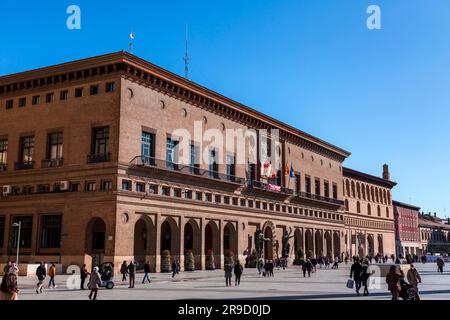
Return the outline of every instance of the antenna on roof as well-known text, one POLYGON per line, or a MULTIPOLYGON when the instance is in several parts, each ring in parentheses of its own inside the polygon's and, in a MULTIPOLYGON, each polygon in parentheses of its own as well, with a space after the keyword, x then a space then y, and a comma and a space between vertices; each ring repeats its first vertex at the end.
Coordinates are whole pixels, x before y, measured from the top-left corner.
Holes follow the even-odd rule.
POLYGON ((188 79, 189 71, 189 62, 190 58, 188 52, 188 26, 186 23, 186 30, 185 47, 185 54, 183 59, 185 63, 185 78, 188 79))
POLYGON ((130 37, 129 50, 130 53, 133 54, 133 42, 135 38, 135 35, 132 30, 129 36, 130 37))

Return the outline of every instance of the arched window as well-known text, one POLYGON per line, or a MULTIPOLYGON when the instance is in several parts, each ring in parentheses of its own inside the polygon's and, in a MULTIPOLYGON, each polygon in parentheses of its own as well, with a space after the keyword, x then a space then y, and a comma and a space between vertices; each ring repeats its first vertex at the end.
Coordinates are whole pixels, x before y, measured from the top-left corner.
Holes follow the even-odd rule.
POLYGON ((350 184, 349 180, 346 180, 346 190, 347 196, 351 196, 350 189, 350 184))
POLYGON ((386 207, 386 217, 389 218, 389 209, 390 208, 386 207))
POLYGON ((367 211, 368 215, 371 215, 371 206, 369 203, 367 206, 367 211))
POLYGON ((391 205, 391 196, 390 191, 387 191, 387 196, 388 204, 391 205))
POLYGON ((371 196, 372 202, 375 202, 375 191, 373 185, 371 188, 371 196))
POLYGON ((377 212, 379 217, 381 217, 381 209, 379 205, 377 207, 377 212))
POLYGON ((379 192, 377 187, 375 190, 375 198, 377 203, 379 203, 379 192))
POLYGON ((360 203, 361 202, 357 201, 357 213, 361 213, 361 208, 360 203))
POLYGON ((370 193, 370 189, 369 185, 366 185, 367 200, 367 201, 371 201, 370 193))
POLYGON ((366 189, 364 185, 364 184, 361 185, 362 193, 363 200, 366 200, 366 189))
POLYGON ((348 211, 349 211, 349 203, 347 199, 345 199, 345 210, 348 211))
POLYGON ((355 184, 353 180, 351 183, 351 185, 352 197, 354 198, 356 197, 355 188, 355 184))
POLYGON ((357 195, 358 199, 361 199, 361 191, 359 181, 356 186, 357 186, 357 195))
POLYGON ((384 188, 383 193, 383 203, 386 204, 387 204, 387 198, 386 191, 384 188))

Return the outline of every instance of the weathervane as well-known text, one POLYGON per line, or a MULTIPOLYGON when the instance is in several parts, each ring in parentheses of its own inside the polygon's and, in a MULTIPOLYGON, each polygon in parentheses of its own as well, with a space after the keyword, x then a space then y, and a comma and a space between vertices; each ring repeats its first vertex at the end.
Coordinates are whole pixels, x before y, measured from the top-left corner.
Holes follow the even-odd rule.
POLYGON ((133 53, 133 42, 135 38, 135 35, 132 30, 129 36, 130 37, 129 50, 132 55, 133 53))
POLYGON ((188 25, 186 25, 186 31, 185 48, 185 55, 183 59, 185 63, 185 78, 188 79, 189 69, 189 62, 190 58, 188 52, 188 25))

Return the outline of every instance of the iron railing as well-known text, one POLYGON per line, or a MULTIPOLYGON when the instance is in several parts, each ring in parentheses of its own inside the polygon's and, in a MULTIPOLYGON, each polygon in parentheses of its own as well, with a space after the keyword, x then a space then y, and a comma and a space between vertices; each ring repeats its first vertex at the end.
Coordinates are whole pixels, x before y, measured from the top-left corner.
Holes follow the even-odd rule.
POLYGON ((33 169, 34 167, 34 161, 29 161, 25 162, 16 162, 15 165, 15 170, 22 170, 33 169))
POLYGON ((94 163, 109 162, 111 157, 111 154, 109 153, 105 154, 91 154, 87 156, 87 163, 94 163))
POLYGON ((42 160, 42 162, 41 164, 42 168, 47 168, 58 167, 63 166, 63 158, 59 158, 55 159, 48 159, 42 160))
POLYGON ((249 187, 253 187, 254 188, 271 192, 284 194, 287 195, 293 195, 294 191, 291 189, 266 183, 264 183, 260 181, 253 180, 249 180, 248 183, 249 187), (281 191, 276 191, 276 189, 278 189, 281 191))

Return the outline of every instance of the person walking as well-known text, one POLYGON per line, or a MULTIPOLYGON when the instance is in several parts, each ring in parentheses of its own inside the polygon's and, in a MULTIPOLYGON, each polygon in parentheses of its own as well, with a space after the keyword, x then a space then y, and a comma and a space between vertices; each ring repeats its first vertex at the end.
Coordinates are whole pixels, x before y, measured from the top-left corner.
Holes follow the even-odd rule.
POLYGON ((90 273, 88 271, 86 267, 86 263, 85 265, 84 263, 80 270, 80 277, 81 281, 80 284, 80 288, 81 290, 85 290, 84 284, 86 279, 90 273))
POLYGON ((356 258, 354 263, 353 263, 351 267, 350 278, 353 278, 355 282, 355 286, 356 292, 358 296, 360 295, 359 291, 361 287, 362 281, 362 266, 360 262, 359 258, 356 258))
POLYGON ((42 293, 43 293, 43 282, 47 274, 45 267, 43 262, 40 262, 40 264, 37 268, 36 271, 36 275, 38 279, 37 287, 36 292, 37 294, 42 293))
POLYGON ((176 274, 179 274, 179 265, 178 261, 174 259, 171 266, 172 268, 172 278, 174 278, 176 274))
POLYGON ((150 283, 151 281, 149 277, 150 273, 150 266, 149 262, 146 262, 144 265, 144 276, 142 282, 142 284, 144 284, 146 280, 150 283))
POLYGON ((127 271, 129 275, 129 288, 134 288, 135 282, 135 277, 137 266, 137 262, 131 261, 127 268, 127 271))
POLYGON ((224 267, 225 274, 226 286, 231 286, 231 277, 232 279, 233 266, 229 264, 226 264, 224 267))
POLYGON ((120 272, 122 275, 122 282, 126 281, 127 279, 128 270, 128 266, 126 261, 122 261, 124 262, 121 264, 120 272))
POLYGON ((386 276, 386 282, 388 285, 388 289, 391 293, 392 297, 392 300, 398 300, 399 295, 401 290, 400 279, 403 275, 398 271, 398 267, 396 265, 392 265, 387 275, 386 276))
POLYGON ((436 263, 437 263, 438 271, 438 272, 443 273, 443 268, 445 265, 444 260, 440 257, 438 257, 436 263))
POLYGON ((235 286, 239 286, 240 284, 241 274, 242 276, 243 271, 243 267, 239 260, 237 260, 235 266, 234 265, 235 282, 235 286))
POLYGON ((312 276, 311 275, 311 272, 313 268, 313 266, 310 259, 307 259, 302 265, 303 276, 306 277, 306 272, 308 272, 308 277, 312 276))
POLYGON ((332 268, 333 269, 338 269, 339 265, 339 258, 336 256, 334 260, 334 262, 332 268))
POLYGON ((419 293, 418 284, 421 283, 421 278, 420 274, 416 268, 415 268, 414 264, 410 264, 410 268, 407 273, 407 279, 409 284, 413 286, 414 290, 415 290, 416 300, 420 300, 419 293))
POLYGON ((368 286, 368 282, 369 278, 371 275, 369 272, 369 260, 365 260, 362 265, 362 273, 361 278, 362 282, 362 286, 364 286, 363 295, 365 296, 369 295, 368 286))
POLYGON ((261 274, 262 272, 263 274, 264 268, 264 261, 261 257, 258 262, 258 271, 260 276, 261 274))
POLYGON ((18 291, 17 280, 17 275, 13 273, 5 273, 2 279, 0 287, 0 301, 4 301, 19 300, 18 295, 19 289, 18 291))
POLYGON ((89 299, 92 300, 97 300, 97 298, 98 290, 101 284, 101 277, 99 272, 99 268, 97 266, 95 267, 94 267, 93 271, 90 275, 89 284, 88 282, 88 287, 90 290, 89 299))
POLYGON ((48 288, 56 288, 55 281, 56 271, 56 267, 54 263, 52 263, 51 267, 49 269, 48 275, 50 278, 48 286, 48 288))

